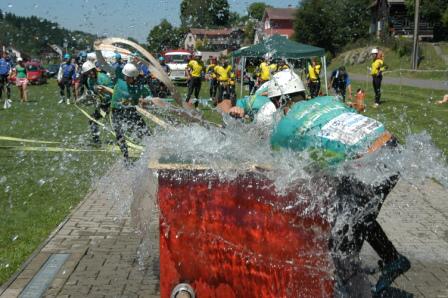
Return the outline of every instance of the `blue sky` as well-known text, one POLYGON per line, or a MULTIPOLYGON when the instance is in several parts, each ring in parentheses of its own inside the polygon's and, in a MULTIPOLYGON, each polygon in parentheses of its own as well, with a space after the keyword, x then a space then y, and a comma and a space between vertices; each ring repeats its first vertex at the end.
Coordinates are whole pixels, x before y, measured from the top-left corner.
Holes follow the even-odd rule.
MULTIPOLYGON (((7 12, 11 12, 17 15, 24 16, 29 16, 34 15, 45 18, 58 23, 62 26, 69 29, 75 29, 107 36, 133 37, 141 41, 145 41, 148 33, 152 27, 158 24, 161 19, 165 18, 175 25, 179 25, 179 8, 181 0, 66 0, 0 0, 0 10, 7 12)), ((228 0, 231 10, 243 14, 251 3, 261 1, 228 0)), ((299 1, 297 0, 265 0, 264 2, 275 7, 288 7, 288 5, 297 6, 299 1)))

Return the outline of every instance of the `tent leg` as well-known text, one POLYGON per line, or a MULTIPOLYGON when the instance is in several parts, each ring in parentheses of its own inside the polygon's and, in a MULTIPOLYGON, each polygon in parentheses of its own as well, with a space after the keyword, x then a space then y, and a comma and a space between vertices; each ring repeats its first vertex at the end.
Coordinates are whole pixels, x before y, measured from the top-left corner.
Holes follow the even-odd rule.
POLYGON ((326 56, 322 56, 321 59, 322 59, 322 63, 324 67, 324 77, 325 85, 326 95, 329 95, 327 79, 327 75, 326 60, 326 56))
POLYGON ((240 79, 241 83, 240 88, 240 98, 244 97, 243 96, 243 84, 244 80, 245 64, 245 59, 247 58, 243 57, 241 59, 241 64, 240 79))

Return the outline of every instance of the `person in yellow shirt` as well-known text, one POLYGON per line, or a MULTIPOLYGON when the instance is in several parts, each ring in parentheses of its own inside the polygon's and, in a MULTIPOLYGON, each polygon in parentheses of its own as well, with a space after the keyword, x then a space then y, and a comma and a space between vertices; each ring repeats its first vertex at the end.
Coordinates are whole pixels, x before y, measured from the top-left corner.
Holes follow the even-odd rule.
POLYGON ((277 70, 277 65, 275 64, 271 64, 271 59, 272 57, 270 53, 266 53, 264 57, 264 61, 259 65, 258 70, 259 70, 258 75, 258 86, 260 86, 264 83, 270 80, 271 76, 272 73, 277 70))
POLYGON ((385 68, 384 63, 384 54, 382 51, 378 51, 371 66, 371 71, 373 87, 375 94, 375 100, 374 107, 378 107, 381 101, 381 85, 383 76, 382 74, 385 68))
POLYGON ((202 73, 204 69, 203 64, 201 59, 202 53, 198 51, 194 53, 193 58, 189 62, 186 69, 187 73, 188 81, 188 91, 186 101, 188 104, 193 93, 196 99, 195 106, 198 106, 199 95, 201 87, 202 73))
POLYGON ((220 65, 216 66, 214 70, 215 73, 217 78, 218 84, 218 89, 217 102, 220 103, 224 98, 225 96, 225 99, 229 99, 229 81, 232 70, 232 66, 228 64, 227 60, 224 58, 220 60, 220 65))
POLYGON ((290 69, 289 65, 288 65, 284 59, 281 59, 277 64, 277 66, 276 71, 278 72, 288 69, 290 69))
POLYGON ((218 82, 217 81, 216 74, 214 71, 214 70, 217 65, 217 63, 216 58, 212 57, 210 57, 210 64, 207 66, 206 71, 207 77, 209 81, 210 86, 209 91, 211 100, 215 100, 216 95, 217 91, 218 82))
POLYGON ((311 99, 312 98, 316 97, 319 95, 320 89, 320 73, 321 67, 319 63, 317 62, 316 58, 313 58, 311 62, 312 63, 308 65, 308 85, 310 92, 311 99))

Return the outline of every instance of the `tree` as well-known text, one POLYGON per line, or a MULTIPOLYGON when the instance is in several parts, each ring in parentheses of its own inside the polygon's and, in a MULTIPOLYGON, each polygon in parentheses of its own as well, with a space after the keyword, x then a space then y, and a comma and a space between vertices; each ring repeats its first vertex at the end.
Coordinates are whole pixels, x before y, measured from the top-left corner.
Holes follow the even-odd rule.
POLYGON ((152 51, 156 52, 160 52, 172 48, 178 48, 182 38, 181 30, 172 26, 173 25, 166 20, 167 19, 163 19, 160 24, 152 28, 152 29, 148 35, 147 40, 148 44, 148 48, 152 51))
POLYGON ((229 22, 229 18, 230 14, 228 0, 182 0, 180 7, 180 17, 182 26, 190 28, 193 27, 205 28, 212 27, 218 27, 227 26, 229 22))
MULTIPOLYGON (((448 0, 425 0, 420 2, 420 17, 425 20, 430 20, 434 25, 434 40, 442 40, 448 38, 448 0)), ((408 13, 409 16, 414 17, 415 9, 415 0, 406 0, 405 2, 408 13)))
POLYGON ((448 27, 448 6, 445 10, 445 11, 442 17, 442 22, 444 25, 444 26, 448 27))
POLYGON ((259 21, 263 20, 262 19, 266 8, 273 6, 268 5, 263 2, 255 2, 251 4, 247 9, 249 17, 257 20, 259 21))
POLYGON ((300 42, 307 43, 324 48, 334 54, 343 48, 346 44, 368 35, 369 22, 370 20, 369 13, 366 8, 369 4, 369 0, 303 0, 300 7, 297 12, 294 25, 295 33, 295 39, 300 42))

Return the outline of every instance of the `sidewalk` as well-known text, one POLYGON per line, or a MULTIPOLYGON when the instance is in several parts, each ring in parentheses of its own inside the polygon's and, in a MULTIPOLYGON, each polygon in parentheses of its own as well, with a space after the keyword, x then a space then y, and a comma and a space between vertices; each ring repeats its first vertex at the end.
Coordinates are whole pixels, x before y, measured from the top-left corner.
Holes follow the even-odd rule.
MULTIPOLYGON (((139 267, 138 248, 141 242, 139 235, 132 229, 129 216, 122 216, 122 204, 107 197, 102 189, 106 184, 99 187, 85 198, 61 227, 51 236, 49 240, 30 260, 23 270, 12 281, 3 293, 0 289, 0 298, 17 297, 21 292, 24 298, 23 291, 49 257, 55 254, 67 254, 68 258, 57 272, 55 278, 48 281, 50 285, 44 297, 159 297, 159 286, 158 245, 157 240, 150 244, 150 255, 154 257, 144 270, 139 267)), ((380 222, 399 250, 411 260, 413 266, 411 270, 395 282, 394 297, 410 297, 406 294, 412 294, 418 297, 448 297, 448 192, 434 182, 428 181, 416 190, 405 183, 400 183, 387 200, 380 215, 380 222)), ((362 255, 365 262, 372 265, 376 263, 377 258, 369 247, 365 247, 362 255)), ((151 230, 152 235, 151 239, 158 239, 157 228, 151 230)))
MULTIPOLYGON (((444 90, 448 92, 448 81, 435 80, 415 79, 398 77, 390 77, 385 74, 382 83, 388 85, 398 85, 429 89, 444 90)), ((350 74, 350 78, 355 81, 370 82, 373 80, 370 76, 358 74, 350 74)))

